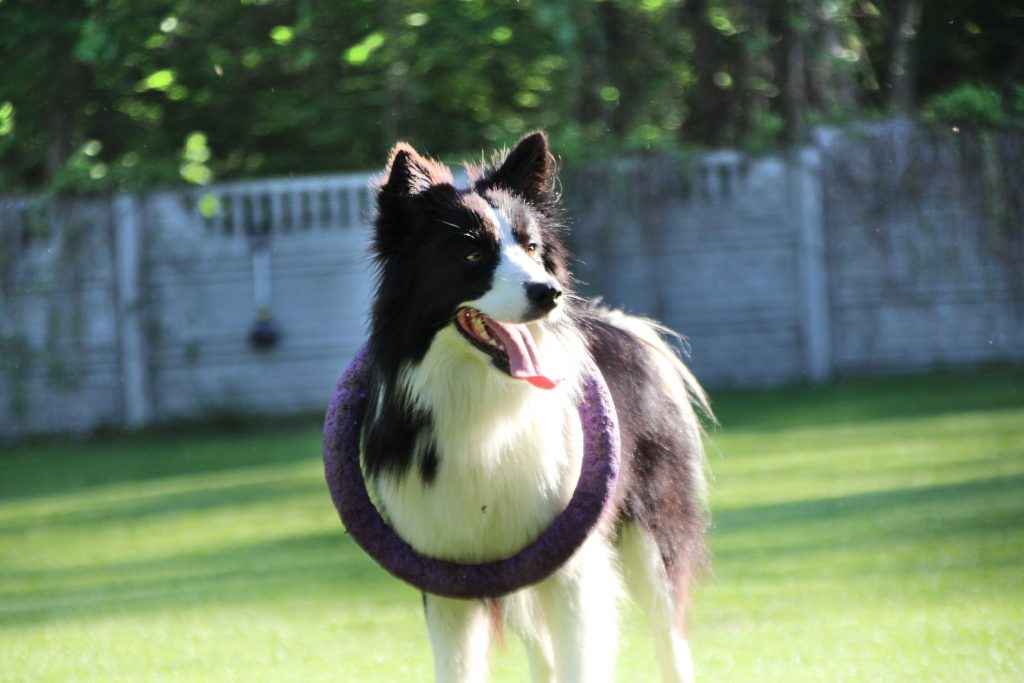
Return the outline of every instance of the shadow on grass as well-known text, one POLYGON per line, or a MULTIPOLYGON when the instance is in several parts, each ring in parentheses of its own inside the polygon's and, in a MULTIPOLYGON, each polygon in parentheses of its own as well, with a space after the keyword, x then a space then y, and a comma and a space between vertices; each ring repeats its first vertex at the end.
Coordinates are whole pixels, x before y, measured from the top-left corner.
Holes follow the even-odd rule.
MULTIPOLYGON (((84 533, 125 520, 155 520, 180 514, 251 506, 301 496, 318 496, 329 506, 326 485, 314 476, 320 457, 320 425, 312 422, 271 430, 151 432, 80 442, 53 440, 26 443, 1 453, 0 502, 55 497, 12 513, 0 532, 31 533, 33 526, 60 526, 84 533), (228 476, 158 486, 132 494, 131 483, 222 473, 228 476), (109 497, 105 491, 66 503, 59 496, 127 484, 109 497)), ((109 615, 235 605, 260 605, 278 599, 319 597, 339 604, 370 605, 406 598, 397 581, 381 570, 336 525, 329 531, 248 543, 233 542, 215 549, 49 569, 4 569, 0 623, 18 625, 64 620, 90 620, 109 615)), ((713 544, 718 565, 734 571, 771 574, 792 558, 817 554, 835 575, 905 571, 920 559, 912 553, 932 541, 946 539, 962 548, 973 539, 1011 531, 1019 550, 1024 520, 1024 474, 930 486, 861 493, 847 496, 716 510, 713 544), (897 562, 877 563, 878 553, 897 546, 912 549, 897 562), (835 554, 851 549, 858 553, 851 564, 835 561, 835 554), (755 564, 750 561, 751 546, 760 554, 755 564)), ((772 430, 834 422, 869 423, 899 416, 931 415, 1024 405, 1024 370, 1015 369, 1008 375, 1002 372, 849 382, 830 387, 716 394, 716 404, 726 429, 772 430)), ((818 571, 819 562, 804 562, 802 572, 818 571)), ((943 571, 921 560, 922 571, 943 571)), ((986 562, 1005 562, 1004 553, 986 562)))
MULTIPOLYGON (((247 543, 237 543, 210 550, 45 570, 23 569, 5 572, 5 583, 14 588, 0 606, 0 623, 15 625, 59 620, 96 619, 108 614, 185 609, 194 606, 256 604, 277 598, 321 596, 347 605, 376 603, 401 594, 398 583, 376 565, 339 529, 247 543)), ((952 549, 992 534, 1015 531, 1024 540, 1024 474, 929 486, 862 493, 834 498, 806 500, 717 511, 714 532, 716 565, 730 567, 733 573, 755 572, 766 577, 775 570, 771 558, 786 560, 807 555, 833 556, 851 550, 860 552, 856 563, 828 562, 829 573, 861 577, 894 572, 951 571, 959 561, 968 569, 977 559, 968 556, 940 566, 912 556, 876 565, 872 559, 894 546, 904 547, 946 539, 952 549), (757 541, 757 566, 751 566, 750 549, 734 539, 750 532, 757 541)), ((822 563, 799 561, 803 571, 826 571, 822 563)), ((132 519, 138 511, 130 505, 113 517, 132 519)), ((989 568, 1011 561, 1004 558, 987 558, 989 568)), ((165 500, 167 513, 181 510, 165 500)), ((230 504, 237 505, 240 499, 233 494, 230 504)), ((148 513, 157 514, 165 508, 152 508, 148 513)))
POLYGON ((24 443, 0 451, 0 461, 6 475, 0 479, 0 502, 80 491, 96 487, 152 481, 156 479, 231 471, 236 469, 288 464, 319 459, 321 455, 321 425, 304 421, 300 423, 288 422, 276 429, 255 428, 250 431, 220 431, 201 425, 172 434, 159 430, 126 434, 116 438, 75 441, 64 439, 45 439, 24 443))
MULTIPOLYGON (((716 511, 713 537, 717 537, 715 552, 716 563, 733 567, 749 566, 752 549, 746 542, 731 542, 739 536, 752 532, 756 537, 757 566, 752 571, 765 572, 765 556, 784 557, 854 550, 866 553, 869 565, 871 557, 894 547, 912 548, 937 541, 946 541, 951 551, 996 535, 1009 539, 1010 534, 1016 534, 1016 543, 1024 549, 1024 475, 1009 475, 953 483, 861 493, 833 498, 813 499, 716 511)), ((947 571, 955 564, 910 566, 904 561, 887 568, 893 571, 913 570, 947 571)), ((848 567, 850 574, 862 576, 871 571, 862 564, 848 567)), ((965 566, 976 566, 978 558, 963 556, 958 559, 965 566)))
POLYGON ((322 497, 325 502, 329 499, 326 484, 305 475, 269 481, 235 483, 229 482, 214 486, 207 486, 163 493, 137 494, 127 500, 103 499, 67 507, 58 511, 48 510, 19 514, 6 522, 0 521, 0 533, 24 532, 40 525, 52 530, 59 528, 84 528, 130 520, 134 523, 143 522, 147 519, 185 513, 192 514, 214 511, 219 509, 261 504, 296 496, 322 497))
POLYGON ((58 620, 94 620, 107 615, 209 606, 254 605, 278 598, 318 596, 347 604, 386 601, 388 595, 395 596, 398 583, 364 555, 348 535, 340 531, 222 547, 216 550, 140 560, 130 560, 52 570, 24 570, 4 572, 7 584, 33 586, 10 593, 0 606, 0 624, 21 625, 58 620))
MULTIPOLYGON (((320 457, 322 417, 318 414, 286 418, 241 417, 225 420, 165 425, 134 432, 110 431, 87 439, 49 438, 30 439, 0 448, 0 461, 5 473, 0 479, 0 501, 23 499, 97 487, 185 475, 227 471, 239 468, 291 463, 320 457)), ((711 393, 723 430, 783 430, 802 426, 884 420, 893 418, 1024 407, 1024 365, 987 368, 967 373, 940 372, 913 376, 842 380, 820 387, 805 385, 766 390, 716 390, 711 393)))
POLYGON ((888 377, 848 378, 821 386, 801 385, 765 390, 724 389, 711 391, 713 406, 723 429, 748 429, 772 431, 804 426, 935 416, 951 413, 1013 408, 1024 406, 1024 364, 988 367, 970 372, 937 371, 925 374, 888 377))

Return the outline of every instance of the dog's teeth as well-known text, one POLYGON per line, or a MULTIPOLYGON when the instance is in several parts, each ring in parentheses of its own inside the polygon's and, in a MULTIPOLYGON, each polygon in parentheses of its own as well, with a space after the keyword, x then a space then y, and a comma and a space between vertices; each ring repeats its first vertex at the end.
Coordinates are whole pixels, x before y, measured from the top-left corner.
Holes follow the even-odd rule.
POLYGON ((480 341, 497 350, 504 350, 504 346, 496 339, 492 336, 485 322, 486 316, 477 311, 470 309, 466 310, 465 318, 469 326, 480 341))

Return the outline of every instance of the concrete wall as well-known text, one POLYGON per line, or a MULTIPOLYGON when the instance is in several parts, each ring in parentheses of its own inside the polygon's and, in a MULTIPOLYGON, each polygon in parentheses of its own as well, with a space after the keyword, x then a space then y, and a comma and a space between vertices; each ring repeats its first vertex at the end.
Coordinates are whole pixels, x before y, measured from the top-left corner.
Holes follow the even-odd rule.
POLYGON ((120 423, 124 410, 120 388, 121 366, 116 249, 112 231, 112 209, 110 201, 38 201, 15 199, 0 202, 0 424, 0 436, 21 431, 84 430, 100 423, 120 423))
MULTIPOLYGON (((658 318, 687 337, 695 372, 709 385, 758 385, 825 380, 837 374, 896 371, 1024 358, 1024 259, 1020 177, 1024 146, 1020 134, 971 142, 924 134, 899 123, 846 134, 821 134, 814 146, 788 155, 755 158, 724 151, 689 160, 647 159, 565 170, 563 185, 582 290, 630 311, 658 318)), ((372 273, 366 257, 370 203, 365 174, 218 184, 207 188, 81 200, 0 199, 0 435, 41 431, 84 431, 99 425, 129 425, 222 412, 289 412, 322 408, 346 362, 363 341, 372 273), (253 349, 248 336, 259 315, 268 315, 282 336, 274 348, 253 349), (261 254, 271 277, 254 281, 261 254)))
POLYGON ((630 311, 655 317, 687 338, 694 370, 708 384, 764 385, 797 380, 827 378, 830 369, 817 358, 829 330, 824 297, 821 211, 807 210, 820 205, 817 150, 807 150, 789 159, 778 157, 751 159, 729 151, 706 155, 693 164, 669 160, 624 164, 594 171, 567 173, 565 191, 574 221, 574 245, 581 262, 577 270, 586 290, 630 311))
POLYGON ((174 191, 57 203, 11 198, 0 200, 3 249, 0 265, 0 435, 46 431, 84 431, 99 425, 119 426, 221 413, 257 412, 284 413, 314 409, 324 404, 344 367, 363 340, 372 275, 367 258, 368 176, 356 175, 224 184, 198 191, 174 191), (258 316, 252 256, 256 245, 265 245, 269 258, 270 319, 282 336, 273 348, 255 349, 248 338, 258 316))
POLYGON ((1018 133, 971 136, 953 131, 929 132, 898 122, 874 127, 859 135, 823 136, 823 208, 827 234, 833 368, 842 373, 888 372, 1024 358, 1024 136, 1018 133))
POLYGON ((366 176, 360 175, 295 181, 225 184, 192 195, 187 201, 173 192, 149 196, 145 208, 148 243, 145 288, 149 350, 148 399, 156 416, 179 417, 218 411, 292 412, 320 405, 330 394, 336 380, 363 339, 372 277, 366 258, 368 230, 363 217, 370 211, 366 176), (261 241, 270 254, 270 320, 282 336, 273 348, 253 348, 248 336, 258 316, 255 294, 253 251, 261 241), (203 219, 194 205, 215 198, 225 209, 212 220, 203 219))

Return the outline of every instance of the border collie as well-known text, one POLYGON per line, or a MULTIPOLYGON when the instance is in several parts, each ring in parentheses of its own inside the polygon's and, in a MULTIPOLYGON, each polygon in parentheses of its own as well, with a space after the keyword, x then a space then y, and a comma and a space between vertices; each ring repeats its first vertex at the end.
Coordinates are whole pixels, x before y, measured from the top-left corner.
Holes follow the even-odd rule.
POLYGON ((622 463, 610 514, 567 563, 544 581, 493 602, 423 596, 438 682, 484 681, 490 639, 505 624, 525 641, 533 681, 596 683, 613 679, 617 634, 617 602, 626 589, 648 615, 655 633, 655 652, 664 681, 693 681, 683 617, 692 581, 704 562, 705 480, 700 425, 694 406, 711 416, 704 392, 665 339, 659 324, 590 303, 574 294, 555 184, 554 163, 542 132, 530 134, 491 164, 467 165, 468 187, 458 187, 449 168, 400 142, 393 150, 384 173, 375 184, 377 211, 372 251, 377 271, 368 353, 371 387, 362 438, 362 463, 377 505, 401 537, 423 554, 458 562, 480 562, 512 556, 542 533, 570 500, 581 468, 582 430, 577 410, 584 370, 592 358, 608 383, 620 425, 622 463))

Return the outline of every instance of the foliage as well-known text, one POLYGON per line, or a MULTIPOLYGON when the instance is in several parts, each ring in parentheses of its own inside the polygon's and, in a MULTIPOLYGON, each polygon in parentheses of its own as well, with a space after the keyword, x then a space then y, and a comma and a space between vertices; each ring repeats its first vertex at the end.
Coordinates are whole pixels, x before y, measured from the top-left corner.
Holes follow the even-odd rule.
POLYGON ((914 93, 924 99, 964 82, 988 83, 1006 97, 1021 77, 1020 47, 1024 15, 1010 0, 981 3, 964 0, 788 0, 771 4, 749 0, 461 0, 457 2, 394 0, 242 0, 227 3, 192 0, 107 0, 40 2, 1 0, 0 49, 0 189, 110 190, 254 175, 319 172, 376 167, 396 138, 406 138, 439 156, 460 156, 512 140, 528 129, 545 127, 566 158, 711 145, 743 145, 758 149, 803 139, 809 122, 845 120, 872 111, 907 108, 914 93))
POLYGON ((963 84, 950 91, 936 96, 927 101, 922 108, 923 119, 930 122, 954 124, 978 127, 994 127, 1004 125, 1008 119, 1008 114, 999 92, 992 87, 963 84))
MULTIPOLYGON (((999 368, 975 373, 853 381, 830 387, 718 393, 713 397, 723 428, 711 435, 714 574, 698 585, 689 630, 700 679, 804 682, 1019 681, 1024 677, 1021 556, 1024 551, 1024 392, 1024 369, 999 368)), ((15 681, 362 681, 429 680, 431 666, 419 595, 375 567, 342 532, 322 479, 317 425, 252 425, 226 432, 190 427, 77 441, 46 440, 1 451, 0 518, 5 551, 0 556, 0 679, 15 681)), ((655 680, 650 641, 634 612, 627 613, 618 680, 655 680)), ((496 681, 526 680, 525 660, 514 637, 506 649, 495 651, 496 681)))

